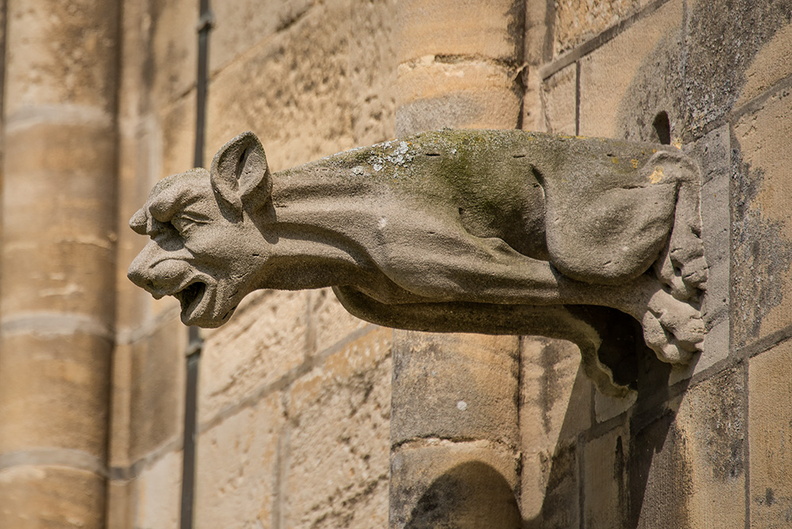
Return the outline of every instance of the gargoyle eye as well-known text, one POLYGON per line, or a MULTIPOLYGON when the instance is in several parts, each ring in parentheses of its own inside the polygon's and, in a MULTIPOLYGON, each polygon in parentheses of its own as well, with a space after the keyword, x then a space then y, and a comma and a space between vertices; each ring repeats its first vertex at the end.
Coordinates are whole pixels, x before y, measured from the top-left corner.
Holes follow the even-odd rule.
POLYGON ((197 223, 195 220, 185 217, 180 216, 172 219, 170 223, 179 233, 183 233, 187 231, 190 227, 197 223))

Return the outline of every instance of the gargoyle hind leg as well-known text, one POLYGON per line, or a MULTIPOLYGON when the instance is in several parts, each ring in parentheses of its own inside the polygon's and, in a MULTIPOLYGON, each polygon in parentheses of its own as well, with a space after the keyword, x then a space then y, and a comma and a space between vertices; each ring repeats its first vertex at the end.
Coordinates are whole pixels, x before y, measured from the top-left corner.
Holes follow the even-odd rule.
POLYGON ((503 305, 480 303, 416 303, 389 305, 381 303, 353 288, 347 287, 334 287, 335 294, 347 311, 356 316, 376 324, 411 330, 441 332, 477 332, 488 334, 534 335, 569 340, 580 348, 582 366, 587 375, 603 393, 620 398, 628 394, 629 388, 616 382, 610 368, 601 362, 598 354, 602 339, 595 327, 583 318, 573 314, 564 306, 503 305))

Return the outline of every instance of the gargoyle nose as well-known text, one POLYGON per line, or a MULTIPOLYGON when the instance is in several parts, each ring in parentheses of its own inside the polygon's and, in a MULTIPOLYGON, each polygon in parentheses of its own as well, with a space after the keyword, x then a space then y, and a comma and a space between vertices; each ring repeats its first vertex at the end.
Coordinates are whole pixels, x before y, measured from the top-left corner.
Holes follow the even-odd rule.
POLYGON ((147 290, 151 290, 153 286, 149 278, 147 278, 144 272, 142 267, 138 264, 136 259, 130 266, 127 273, 127 277, 136 285, 147 290))

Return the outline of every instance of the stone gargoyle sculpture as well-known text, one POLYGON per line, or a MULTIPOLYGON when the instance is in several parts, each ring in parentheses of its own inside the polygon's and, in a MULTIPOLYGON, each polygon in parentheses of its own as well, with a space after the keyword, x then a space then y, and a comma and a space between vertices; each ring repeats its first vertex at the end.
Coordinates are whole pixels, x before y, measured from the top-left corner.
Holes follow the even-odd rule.
POLYGON ((674 147, 513 131, 466 131, 442 130, 341 153, 271 175, 261 144, 253 133, 244 133, 226 144, 214 158, 210 171, 195 169, 160 180, 144 205, 129 221, 133 230, 151 239, 130 266, 128 278, 158 298, 171 294, 179 300, 184 324, 215 328, 227 321, 243 298, 256 289, 309 289, 332 286, 343 307, 360 318, 391 327, 429 331, 543 335, 569 338, 581 347, 585 372, 608 394, 621 395, 626 391, 596 355, 601 339, 577 306, 611 307, 632 316, 642 325, 645 342, 663 362, 684 363, 699 349, 705 333, 698 306, 708 273, 700 237, 699 172, 695 164, 674 147))

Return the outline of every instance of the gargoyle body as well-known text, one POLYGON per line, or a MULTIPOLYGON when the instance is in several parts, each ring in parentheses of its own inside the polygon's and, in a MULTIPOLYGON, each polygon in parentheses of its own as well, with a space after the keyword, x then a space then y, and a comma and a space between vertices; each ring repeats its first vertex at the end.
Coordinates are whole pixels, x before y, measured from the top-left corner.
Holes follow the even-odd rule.
POLYGON ((152 238, 129 268, 130 279, 156 296, 173 295, 180 300, 183 323, 213 328, 226 322, 244 296, 256 289, 305 289, 332 286, 343 306, 355 316, 383 325, 418 330, 564 336, 580 344, 586 369, 602 389, 615 395, 623 391, 596 357, 600 339, 594 330, 565 306, 608 306, 632 316, 642 324, 645 340, 662 361, 684 363, 699 347, 705 333, 698 306, 707 271, 700 238, 699 181, 697 166, 673 147, 510 131, 438 131, 337 154, 299 167, 271 174, 261 144, 251 132, 230 141, 215 157, 210 172, 196 169, 161 180, 129 223, 135 231, 152 238))

